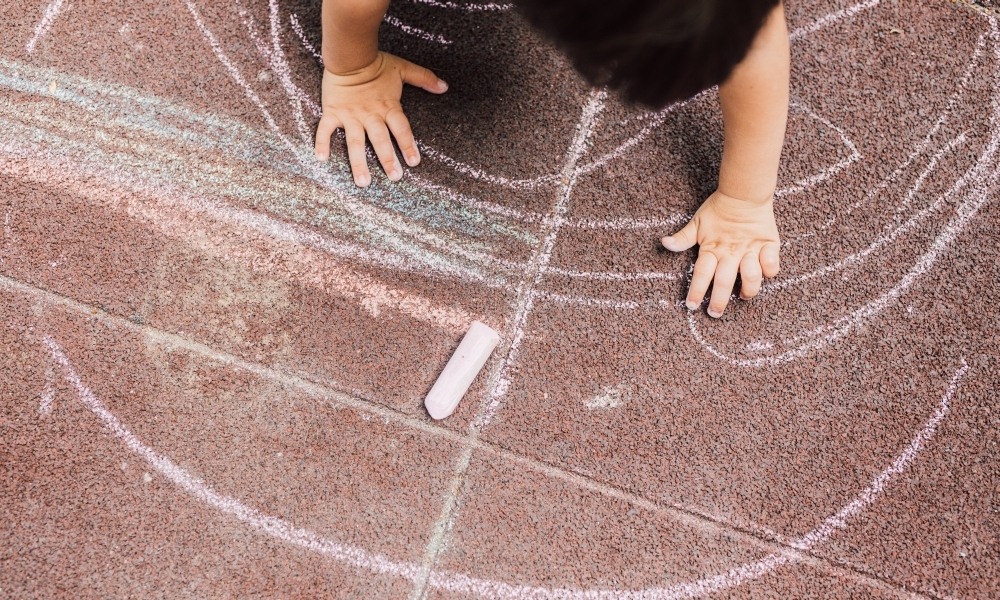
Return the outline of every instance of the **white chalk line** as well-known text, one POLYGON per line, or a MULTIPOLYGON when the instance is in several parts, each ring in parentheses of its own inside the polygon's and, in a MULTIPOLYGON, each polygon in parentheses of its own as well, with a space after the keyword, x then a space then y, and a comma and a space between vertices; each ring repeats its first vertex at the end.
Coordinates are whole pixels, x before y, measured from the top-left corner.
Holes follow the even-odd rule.
POLYGON ((800 102, 794 100, 789 106, 801 110, 810 117, 817 120, 830 129, 838 133, 844 145, 851 151, 851 155, 847 158, 821 172, 802 180, 796 181, 792 186, 774 191, 774 195, 776 199, 795 194, 812 188, 860 160, 862 156, 855 145, 841 128, 834 125, 828 120, 822 117, 800 102))
POLYGON ((514 4, 485 3, 483 4, 471 3, 464 3, 460 4, 448 1, 438 0, 410 0, 411 2, 428 5, 438 8, 443 8, 473 12, 507 11, 514 8, 514 4))
MULTIPOLYGON (((513 321, 509 332, 510 340, 504 349, 504 356, 489 379, 486 398, 469 427, 469 437, 472 442, 478 441, 479 431, 489 423, 509 385, 507 371, 517 359, 517 353, 524 336, 525 324, 533 306, 533 291, 542 278, 555 244, 562 218, 565 214, 575 180, 572 171, 586 150, 586 142, 604 105, 606 90, 593 90, 577 124, 575 135, 567 151, 563 170, 566 180, 544 222, 540 235, 543 239, 534 253, 518 288, 513 321)), ((423 600, 433 567, 451 529, 455 518, 455 509, 474 448, 470 443, 462 450, 454 470, 449 493, 424 551, 420 576, 409 596, 411 600, 423 600)))
MULTIPOLYGON (((242 76, 237 68, 226 55, 214 35, 204 23, 193 0, 185 0, 186 5, 194 18, 197 26, 210 45, 217 58, 227 70, 231 77, 241 86, 248 97, 260 110, 270 128, 288 149, 301 166, 314 175, 315 181, 326 189, 336 194, 346 208, 358 217, 407 234, 417 240, 434 248, 448 250, 473 261, 500 262, 497 257, 483 253, 468 250, 450 240, 428 232, 398 219, 388 219, 373 207, 357 202, 337 186, 328 173, 319 168, 319 164, 305 146, 298 148, 285 137, 264 104, 242 76)), ((388 240, 395 243, 399 240, 388 240)))
MULTIPOLYGON (((913 216, 908 222, 910 227, 928 214, 946 198, 959 191, 970 181, 974 182, 973 187, 956 209, 956 214, 949 223, 938 235, 908 273, 894 286, 882 295, 852 312, 830 323, 782 341, 783 345, 790 346, 815 337, 793 349, 775 355, 748 359, 737 359, 727 355, 708 342, 699 332, 694 312, 689 310, 688 319, 689 331, 704 349, 717 358, 735 366, 756 368, 767 365, 775 365, 799 359, 824 348, 849 334, 867 321, 880 314, 894 302, 929 269, 989 199, 990 190, 1000 176, 1000 168, 989 171, 1000 144, 1000 32, 995 18, 989 17, 996 62, 993 73, 994 93, 991 99, 992 107, 990 141, 975 164, 960 177, 950 189, 934 204, 913 216)), ((760 347, 764 347, 772 342, 759 340, 760 347)))
POLYGON ((849 18, 859 13, 872 8, 880 4, 880 0, 868 0, 844 9, 830 14, 818 19, 812 23, 798 28, 789 34, 790 42, 820 30, 841 20, 849 18))
POLYGON ((53 0, 46 8, 41 19, 36 26, 33 36, 27 42, 25 48, 27 54, 32 55, 38 42, 47 34, 53 23, 62 10, 65 0, 53 0))
MULTIPOLYGON (((862 198, 847 208, 845 212, 845 216, 853 214, 853 211, 871 201, 894 181, 930 146, 930 142, 940 129, 948 120, 952 111, 963 95, 968 83, 969 79, 977 66, 985 45, 986 33, 979 35, 973 55, 967 65, 965 71, 959 80, 956 90, 951 96, 945 108, 936 120, 928 133, 908 156, 905 161, 862 198)), ((817 230, 796 236, 786 236, 785 241, 790 242, 802 238, 814 236, 818 233, 827 231, 839 218, 831 217, 820 226, 817 230)))
POLYGON ((707 342, 698 330, 693 310, 688 315, 689 329, 696 340, 712 355, 735 366, 744 367, 757 367, 780 364, 802 358, 831 344, 844 337, 864 323, 883 312, 930 268, 986 202, 989 198, 989 189, 995 184, 1000 173, 1000 168, 992 173, 987 184, 971 192, 965 201, 958 208, 956 217, 934 241, 929 249, 899 283, 879 297, 828 325, 823 325, 802 336, 788 340, 787 345, 800 340, 807 336, 812 337, 823 334, 820 338, 780 354, 752 359, 736 359, 726 355, 707 342))
MULTIPOLYGON (((675 600, 701 597, 759 579, 782 565, 800 563, 804 558, 791 550, 809 552, 861 515, 883 495, 889 484, 909 467, 927 445, 950 410, 950 402, 969 366, 962 360, 962 366, 954 374, 934 413, 900 454, 861 492, 849 503, 814 529, 790 544, 790 552, 782 554, 771 554, 758 561, 736 567, 722 574, 668 587, 639 590, 582 590, 516 585, 454 573, 435 571, 427 578, 427 585, 438 590, 470 594, 486 598, 556 600, 675 600)), ((354 546, 339 543, 243 504, 240 500, 216 492, 209 484, 140 441, 117 416, 107 409, 84 383, 58 343, 48 335, 43 340, 53 360, 62 368, 66 380, 76 389, 79 399, 127 448, 144 460, 156 471, 198 500, 274 538, 360 569, 414 581, 419 580, 421 567, 413 563, 394 561, 383 555, 354 546)))
POLYGON ((258 52, 268 63, 271 69, 277 76, 288 99, 303 144, 307 146, 313 142, 312 131, 304 121, 303 106, 308 108, 313 117, 317 119, 322 115, 322 108, 293 82, 290 69, 280 42, 281 28, 279 9, 277 0, 269 0, 270 48, 258 37, 254 17, 243 8, 241 1, 237 0, 236 5, 247 29, 248 33, 258 52))
MULTIPOLYGON (((540 186, 555 184, 559 179, 558 174, 545 175, 533 178, 520 179, 490 174, 483 170, 451 158, 418 140, 418 147, 426 154, 452 168, 458 172, 477 180, 514 189, 533 189, 540 186)), ((674 103, 661 110, 636 116, 635 120, 651 119, 650 123, 645 126, 636 134, 602 157, 579 167, 580 173, 587 173, 604 166, 610 162, 623 156, 632 148, 642 142, 651 132, 662 124, 669 113, 704 98, 718 88, 714 87, 703 91, 689 99, 674 103)), ((827 179, 860 158, 857 150, 842 131, 823 119, 824 123, 839 133, 848 146, 853 150, 852 157, 800 183, 776 192, 777 197, 798 193, 827 179)), ((789 37, 791 41, 819 30, 841 20, 878 5, 881 0, 869 0, 823 17, 808 26, 797 29, 789 37)), ((452 3, 440 3, 433 0, 413 0, 411 1, 452 8, 462 8, 452 3)), ((513 5, 502 5, 509 8, 513 5)))
MULTIPOLYGON (((878 236, 870 245, 835 262, 802 275, 766 284, 761 290, 762 295, 791 287, 812 279, 834 273, 850 266, 860 264, 877 250, 885 246, 911 230, 931 214, 936 211, 955 193, 965 185, 971 172, 967 172, 958 182, 928 206, 914 214, 906 221, 895 228, 878 236)), ((926 178, 937 169, 938 160, 966 142, 966 131, 953 139, 943 148, 931 158, 928 165, 908 191, 903 201, 904 205, 908 204, 921 189, 926 178)))
MULTIPOLYGON (((412 170, 407 170, 404 175, 421 188, 444 196, 460 205, 525 223, 545 223, 548 216, 542 213, 502 205, 470 197, 456 192, 450 188, 434 183, 414 174, 412 170)), ((692 215, 684 214, 676 214, 661 218, 578 219, 563 218, 562 227, 585 229, 603 229, 620 231, 633 230, 660 229, 677 225, 690 219, 692 215)))
POLYGON ((499 370, 497 381, 488 398, 488 406, 475 424, 477 430, 487 426, 498 408, 510 384, 507 372, 517 360, 521 342, 523 341, 527 319, 532 310, 535 289, 545 275, 565 213, 577 178, 575 171, 576 164, 586 149, 586 142, 591 134, 598 116, 603 108, 606 92, 602 90, 592 93, 584 110, 567 154, 564 176, 567 182, 561 190, 542 231, 543 239, 539 250, 533 258, 520 292, 521 296, 511 330, 512 339, 508 353, 499 370))
POLYGON ((453 42, 440 35, 431 33, 415 27, 407 25, 394 16, 386 14, 383 20, 390 25, 404 32, 405 33, 424 40, 434 42, 443 45, 449 45, 453 42))
POLYGON ((304 31, 299 22, 296 14, 293 12, 290 16, 290 22, 294 31, 300 40, 303 46, 318 62, 320 66, 324 66, 324 62, 321 54, 308 39, 304 31))

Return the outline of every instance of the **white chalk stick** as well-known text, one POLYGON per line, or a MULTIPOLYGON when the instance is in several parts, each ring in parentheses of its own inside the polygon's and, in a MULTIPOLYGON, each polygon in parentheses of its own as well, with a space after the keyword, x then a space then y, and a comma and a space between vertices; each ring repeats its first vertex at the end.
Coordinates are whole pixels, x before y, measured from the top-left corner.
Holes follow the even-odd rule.
POLYGON ((425 399, 425 406, 432 418, 439 420, 449 416, 455 409, 499 342, 499 335, 488 326, 478 321, 474 321, 455 352, 450 359, 425 399))

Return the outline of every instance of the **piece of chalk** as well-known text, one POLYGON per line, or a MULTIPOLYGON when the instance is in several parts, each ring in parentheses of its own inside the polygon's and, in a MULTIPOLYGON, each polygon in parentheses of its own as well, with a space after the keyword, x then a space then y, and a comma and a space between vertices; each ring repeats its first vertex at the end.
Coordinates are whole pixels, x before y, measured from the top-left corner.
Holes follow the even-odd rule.
POLYGON ((499 342, 499 335, 493 329, 478 321, 474 321, 455 352, 450 359, 425 399, 425 407, 432 418, 439 420, 451 415, 499 342))

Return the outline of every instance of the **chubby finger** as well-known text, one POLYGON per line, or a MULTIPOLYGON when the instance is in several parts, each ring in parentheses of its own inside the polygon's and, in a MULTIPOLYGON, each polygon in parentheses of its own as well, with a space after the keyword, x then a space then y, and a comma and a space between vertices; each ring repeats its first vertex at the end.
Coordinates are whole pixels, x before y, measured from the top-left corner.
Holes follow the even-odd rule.
POLYGON ((745 255, 740 263, 739 269, 742 282, 740 297, 746 301, 754 297, 759 293, 762 282, 762 273, 759 256, 758 252, 750 252, 745 255))
POLYGON ((346 142, 348 150, 348 154, 355 183, 362 188, 370 184, 371 178, 367 163, 365 147, 365 130, 361 123, 357 121, 349 121, 344 124, 346 142))
POLYGON ((661 239, 661 242, 666 249, 675 252, 679 252, 684 251, 692 247, 697 242, 697 224, 695 219, 691 219, 681 230, 670 236, 666 236, 661 239))
POLYGON ((729 301, 736 279, 739 268, 739 262, 734 258, 727 258, 720 261, 716 269, 712 294, 708 309, 708 313, 712 318, 717 318, 721 317, 729 301))
POLYGON ((405 161, 411 167, 417 166, 420 161, 420 155, 418 150, 415 145, 413 134, 408 120, 401 107, 395 107, 386 114, 386 123, 402 153, 405 161))
POLYGON ((695 263, 687 297, 686 305, 689 310, 696 310, 704 298, 706 292, 714 277, 718 261, 714 255, 709 252, 700 252, 698 258, 695 263))
POLYGON ((404 83, 419 87, 429 92, 439 94, 446 92, 448 88, 448 84, 436 76, 431 70, 414 64, 408 61, 403 61, 402 76, 404 83))
POLYGON ((780 250, 780 244, 777 242, 772 242, 763 246, 760 252, 760 263, 763 275, 768 278, 773 278, 778 274, 780 267, 780 262, 779 258, 780 250))
POLYGON ((330 152, 331 138, 335 131, 342 126, 339 119, 331 115, 329 116, 324 115, 320 120, 317 129, 315 143, 315 155, 318 160, 325 161, 329 158, 330 152))
POLYGON ((391 181, 398 181, 403 175, 402 169, 398 162, 386 123, 379 117, 372 115, 365 122, 365 129, 385 172, 391 181))

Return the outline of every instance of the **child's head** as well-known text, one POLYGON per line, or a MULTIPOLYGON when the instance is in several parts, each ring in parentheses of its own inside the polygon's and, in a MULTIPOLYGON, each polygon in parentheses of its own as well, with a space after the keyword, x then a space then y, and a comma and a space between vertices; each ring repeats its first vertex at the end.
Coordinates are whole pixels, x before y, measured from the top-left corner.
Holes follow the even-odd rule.
POLYGON ((552 38, 591 83, 620 90, 629 99, 656 107, 684 98, 723 82, 746 54, 757 32, 779 0, 514 0, 528 20, 552 38))

